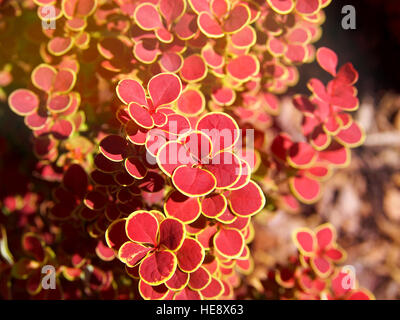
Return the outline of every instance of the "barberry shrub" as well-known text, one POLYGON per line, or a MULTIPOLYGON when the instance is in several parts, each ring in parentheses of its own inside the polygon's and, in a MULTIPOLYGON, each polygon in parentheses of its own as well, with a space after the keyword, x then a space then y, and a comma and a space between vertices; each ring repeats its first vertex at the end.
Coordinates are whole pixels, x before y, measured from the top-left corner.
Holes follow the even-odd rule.
POLYGON ((336 242, 336 229, 329 223, 318 226, 315 230, 304 228, 297 229, 293 233, 293 240, 299 253, 290 257, 286 265, 278 265, 273 269, 267 271, 264 278, 261 279, 257 288, 250 285, 241 291, 240 296, 246 295, 256 299, 278 299, 317 300, 369 300, 374 299, 373 294, 365 288, 360 287, 356 278, 355 268, 350 265, 342 265, 346 258, 346 253, 336 242))
MULTIPOLYGON (((107 299, 235 299, 249 286, 241 280, 253 270, 251 243, 255 236, 253 215, 279 209, 295 211, 320 199, 324 181, 336 169, 350 164, 350 150, 363 142, 364 133, 349 113, 358 108, 356 84, 359 75, 350 62, 338 68, 338 57, 334 51, 312 45, 321 37, 324 9, 331 0, 112 0, 10 0, 0 4, 0 42, 10 44, 9 50, 0 53, 8 62, 0 75, 2 90, 7 93, 9 106, 32 132, 32 147, 37 160, 33 169, 34 177, 42 179, 17 195, 0 194, 7 219, 1 221, 1 242, 5 259, 1 260, 0 293, 3 298, 64 299, 94 298, 107 299), (301 117, 300 134, 292 137, 279 123, 282 95, 300 81, 299 67, 316 59, 319 66, 333 77, 327 84, 315 78, 308 80, 310 95, 294 94, 291 101, 301 117), (42 269, 47 264, 56 268, 56 290, 44 290, 41 285, 42 269), (18 231, 11 224, 13 215, 18 217, 18 231)), ((334 267, 346 254, 336 244, 333 228, 329 225, 314 232, 305 228, 294 235, 300 254, 283 269, 279 267, 267 274, 264 298, 345 299, 372 297, 367 291, 340 287, 342 274, 334 267), (271 293, 270 286, 286 288, 271 293)), ((255 297, 249 288, 246 298, 255 297)))

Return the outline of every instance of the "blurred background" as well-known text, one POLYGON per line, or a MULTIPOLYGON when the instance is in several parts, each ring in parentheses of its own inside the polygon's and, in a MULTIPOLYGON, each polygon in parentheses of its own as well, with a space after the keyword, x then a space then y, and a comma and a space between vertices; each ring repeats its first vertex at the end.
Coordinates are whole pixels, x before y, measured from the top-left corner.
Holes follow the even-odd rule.
MULTIPOLYGON (((359 283, 373 292, 377 299, 400 299, 400 0, 333 0, 326 10, 326 21, 324 25, 322 38, 315 47, 327 46, 339 54, 339 66, 347 62, 352 62, 361 76, 357 85, 361 105, 355 116, 367 132, 367 139, 363 146, 354 150, 350 167, 337 171, 325 185, 322 199, 314 206, 304 206, 299 215, 280 212, 270 216, 258 216, 258 230, 254 245, 257 269, 253 277, 263 273, 266 266, 271 267, 277 262, 284 263, 289 255, 295 251, 290 239, 291 232, 294 228, 306 225, 313 226, 329 221, 337 228, 339 242, 348 252, 347 264, 354 265, 359 283), (353 5, 356 10, 356 30, 343 30, 340 24, 344 16, 341 12, 344 5, 353 5)), ((309 77, 316 77, 328 82, 329 76, 314 63, 300 68, 301 79, 299 85, 288 92, 299 92, 307 94, 306 82, 309 77)), ((290 118, 290 110, 284 114, 290 118)))

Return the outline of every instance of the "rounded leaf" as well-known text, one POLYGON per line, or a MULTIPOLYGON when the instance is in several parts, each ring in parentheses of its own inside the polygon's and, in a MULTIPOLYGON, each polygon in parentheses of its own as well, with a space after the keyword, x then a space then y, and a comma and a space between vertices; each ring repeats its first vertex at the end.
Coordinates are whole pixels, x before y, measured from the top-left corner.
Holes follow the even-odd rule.
POLYGON ((214 246, 217 251, 222 255, 227 258, 232 259, 238 257, 241 253, 245 244, 243 236, 238 230, 234 229, 230 229, 224 228, 217 232, 214 238, 214 246))
POLYGON ((233 213, 239 216, 246 217, 251 216, 259 212, 265 205, 266 200, 264 195, 261 189, 254 181, 251 181, 243 187, 239 189, 231 191, 228 198, 230 207, 233 213))
POLYGON ((227 71, 232 77, 238 81, 243 82, 248 80, 259 72, 260 65, 258 59, 251 55, 241 55, 234 59, 229 62, 227 66, 227 71))
POLYGON ((177 191, 170 194, 164 204, 164 210, 167 216, 176 218, 184 223, 191 223, 195 221, 198 217, 201 211, 201 207, 198 198, 188 197, 184 195, 177 191))
POLYGON ((11 109, 13 111, 17 114, 23 116, 28 115, 34 112, 39 106, 39 99, 36 94, 29 90, 25 89, 17 89, 11 93, 8 99, 8 102, 11 109))
POLYGON ((140 243, 146 243, 154 245, 158 244, 157 243, 157 236, 159 228, 159 223, 157 219, 149 212, 145 211, 136 211, 131 214, 127 219, 126 224, 126 234, 132 241, 140 243))
POLYGON ((187 82, 197 82, 203 79, 207 74, 207 68, 205 63, 202 57, 198 54, 193 54, 185 59, 182 68, 180 72, 182 79, 186 81, 187 82))
POLYGON ((169 250, 174 251, 180 248, 184 240, 185 236, 185 228, 182 222, 174 218, 166 218, 160 223, 159 232, 159 245, 163 246, 169 250))
MULTIPOLYGON (((324 47, 317 49, 317 55, 316 53, 317 60, 319 64, 322 68, 333 76, 336 76, 336 71, 338 63, 338 58, 335 52, 334 53, 331 49, 324 47)), ((299 2, 306 2, 308 1, 302 0, 299 2)), ((310 1, 312 0, 307 0, 310 1)))
POLYGON ((170 279, 174 275, 177 265, 177 261, 176 257, 172 252, 168 251, 156 251, 150 254, 142 260, 139 268, 139 272, 141 279, 148 284, 153 286, 158 285, 164 283, 170 279))
POLYGON ((154 108, 165 105, 171 104, 176 101, 179 97, 181 93, 182 89, 182 84, 178 76, 174 74, 170 73, 161 73, 151 78, 148 84, 148 91, 153 103, 154 108))
POLYGON ((128 104, 131 102, 135 102, 138 104, 143 105, 147 105, 145 92, 143 87, 138 81, 131 79, 122 79, 118 84, 116 90, 117 94, 119 98, 123 103, 128 104))
POLYGON ((172 181, 175 187, 182 193, 190 197, 197 197, 201 196, 206 195, 211 192, 215 189, 217 183, 215 178, 209 171, 198 168, 194 168, 184 165, 177 168, 174 172, 172 176, 172 181))
POLYGON ((191 238, 186 238, 183 243, 179 250, 178 250, 176 254, 178 261, 178 265, 181 270, 185 272, 192 272, 198 269, 201 265, 204 259, 205 255, 204 249, 200 243, 196 240, 191 238))

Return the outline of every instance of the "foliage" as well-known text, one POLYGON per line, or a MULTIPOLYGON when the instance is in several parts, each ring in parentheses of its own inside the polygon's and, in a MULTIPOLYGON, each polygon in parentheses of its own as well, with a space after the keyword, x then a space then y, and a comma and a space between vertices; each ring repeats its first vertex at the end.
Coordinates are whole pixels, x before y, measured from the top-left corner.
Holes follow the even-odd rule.
MULTIPOLYGON (((0 291, 3 298, 63 299, 93 298, 112 299, 231 299, 236 297, 244 275, 252 272, 251 242, 254 237, 253 216, 265 210, 299 210, 302 204, 316 203, 321 193, 322 183, 336 169, 350 164, 350 150, 363 142, 363 131, 348 113, 358 108, 356 84, 359 74, 349 62, 337 70, 338 56, 328 48, 315 49, 313 45, 319 38, 328 0, 212 0, 113 0, 11 0, 0 3, 1 41, 11 47, 0 52, 7 64, 1 66, 0 83, 12 111, 23 118, 25 124, 32 132, 32 147, 37 160, 33 172, 39 180, 18 194, 6 188, 1 195, 3 210, 1 243, 6 249, 1 264, 0 291), (334 78, 326 85, 316 78, 307 82, 312 95, 293 94, 293 103, 302 119, 300 137, 291 137, 279 123, 282 95, 299 81, 299 66, 314 61, 315 55, 320 66, 334 78), (42 290, 41 285, 41 267, 48 264, 56 266, 57 290, 42 290), (55 29, 42 29, 41 19, 45 21, 49 3, 55 7, 55 29), (20 238, 10 222, 18 216, 20 238), (40 60, 29 55, 25 50, 40 55, 40 60)), ((274 298, 321 298, 327 276, 334 277, 332 260, 343 253, 331 241, 321 246, 319 235, 308 230, 297 234, 296 242, 301 253, 298 259, 290 262, 291 276, 284 279, 280 267, 273 271, 273 283, 288 290, 274 298), (298 282, 307 287, 298 288, 298 282)), ((333 287, 327 298, 354 298, 354 292, 339 292, 333 287)))

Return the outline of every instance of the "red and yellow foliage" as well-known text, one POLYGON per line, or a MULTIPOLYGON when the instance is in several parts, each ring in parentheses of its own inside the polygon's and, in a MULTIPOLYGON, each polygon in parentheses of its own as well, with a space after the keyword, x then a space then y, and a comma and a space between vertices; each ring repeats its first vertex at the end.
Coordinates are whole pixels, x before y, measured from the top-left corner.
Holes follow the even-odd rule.
MULTIPOLYGON (((112 0, 11 0, 0 3, 0 40, 10 46, 0 54, 9 63, 0 66, 0 88, 8 97, 8 104, 32 132, 32 143, 37 160, 33 172, 51 192, 38 192, 32 185, 19 196, 2 191, 1 199, 8 218, 1 220, 1 243, 7 258, 1 261, 0 293, 3 298, 64 299, 94 298, 115 299, 235 299, 242 276, 252 272, 253 262, 250 244, 254 237, 253 216, 270 207, 298 210, 300 203, 315 203, 322 192, 323 182, 335 168, 346 166, 350 160, 350 150, 363 142, 363 131, 350 115, 359 105, 355 85, 359 75, 350 62, 338 69, 338 57, 331 49, 312 46, 320 37, 328 0, 112 0), (293 95, 293 104, 302 116, 302 137, 292 137, 279 126, 281 96, 299 81, 299 66, 315 59, 333 78, 327 85, 314 78, 307 83, 312 95, 293 95), (52 264, 57 269, 57 290, 41 290, 41 266, 52 264), (41 29, 48 4, 55 9, 55 29, 41 29), (23 234, 21 247, 10 221, 16 215, 23 234), (16 37, 16 23, 25 24, 23 31, 16 37)), ((343 276, 334 265, 344 257, 344 251, 337 245, 334 230, 326 225, 313 232, 306 229, 297 232, 294 239, 301 254, 285 268, 272 271, 265 283, 265 296, 270 299, 270 286, 285 288, 285 293, 273 298, 319 298, 346 299, 370 297, 364 290, 343 291, 338 284, 343 276)))

